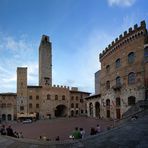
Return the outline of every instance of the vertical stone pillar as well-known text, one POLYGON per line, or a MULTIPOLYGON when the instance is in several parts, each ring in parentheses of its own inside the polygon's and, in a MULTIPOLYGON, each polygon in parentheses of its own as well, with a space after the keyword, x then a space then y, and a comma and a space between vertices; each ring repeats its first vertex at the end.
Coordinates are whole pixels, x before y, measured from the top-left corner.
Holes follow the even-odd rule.
POLYGON ((96 113, 95 102, 92 102, 93 106, 93 117, 95 118, 96 117, 96 113))
POLYGON ((87 116, 90 117, 90 111, 89 106, 89 102, 87 102, 87 116))

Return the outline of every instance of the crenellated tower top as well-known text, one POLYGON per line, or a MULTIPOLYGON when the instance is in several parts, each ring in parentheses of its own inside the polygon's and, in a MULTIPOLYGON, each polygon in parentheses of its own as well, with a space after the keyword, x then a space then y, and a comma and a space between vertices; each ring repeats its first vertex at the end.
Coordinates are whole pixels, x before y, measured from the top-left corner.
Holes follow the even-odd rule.
POLYGON ((104 49, 102 53, 100 53, 99 57, 100 61, 102 61, 104 57, 105 57, 113 52, 118 48, 119 48, 123 45, 127 44, 128 43, 134 39, 135 39, 141 36, 142 35, 146 35, 147 33, 146 25, 145 21, 141 21, 140 25, 139 27, 136 23, 134 26, 134 28, 131 27, 127 30, 129 31, 124 31, 124 33, 119 35, 119 37, 117 38, 108 45, 109 46, 104 49))

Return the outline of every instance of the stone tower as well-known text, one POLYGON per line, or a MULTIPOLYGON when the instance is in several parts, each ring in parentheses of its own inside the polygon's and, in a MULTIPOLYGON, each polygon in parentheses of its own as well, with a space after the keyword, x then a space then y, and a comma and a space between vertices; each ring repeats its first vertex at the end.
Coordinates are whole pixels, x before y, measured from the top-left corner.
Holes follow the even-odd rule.
POLYGON ((43 35, 41 41, 39 48, 39 85, 42 86, 49 85, 47 86, 52 86, 52 46, 50 40, 49 42, 49 37, 45 35, 43 35))
POLYGON ((17 112, 18 116, 17 114, 18 117, 21 116, 22 112, 25 116, 26 113, 28 113, 28 107, 27 103, 28 103, 27 99, 28 101, 27 96, 27 68, 25 67, 18 67, 17 70, 17 112))

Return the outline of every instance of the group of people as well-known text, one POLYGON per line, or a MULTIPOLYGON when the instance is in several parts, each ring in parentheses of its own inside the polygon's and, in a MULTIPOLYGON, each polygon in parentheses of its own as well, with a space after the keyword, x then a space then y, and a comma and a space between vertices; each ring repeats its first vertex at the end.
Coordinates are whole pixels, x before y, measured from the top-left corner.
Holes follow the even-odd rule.
POLYGON ((23 136, 22 132, 19 133, 15 131, 15 133, 13 130, 11 126, 9 125, 6 129, 5 125, 2 125, 0 129, 0 133, 1 135, 5 135, 17 138, 23 138, 23 136))
POLYGON ((79 129, 77 126, 73 132, 72 131, 72 136, 71 134, 69 138, 72 139, 83 139, 85 136, 85 130, 82 128, 79 129))
POLYGON ((96 128, 93 128, 92 126, 90 133, 90 135, 95 135, 101 132, 101 129, 99 124, 98 123, 96 128))
MULTIPOLYGON (((74 131, 72 132, 72 136, 71 134, 69 138, 72 139, 82 139, 86 136, 84 135, 86 134, 84 129, 82 128, 80 128, 76 127, 74 131)), ((96 128, 91 128, 90 133, 90 135, 94 135, 101 132, 101 129, 99 123, 96 128)))

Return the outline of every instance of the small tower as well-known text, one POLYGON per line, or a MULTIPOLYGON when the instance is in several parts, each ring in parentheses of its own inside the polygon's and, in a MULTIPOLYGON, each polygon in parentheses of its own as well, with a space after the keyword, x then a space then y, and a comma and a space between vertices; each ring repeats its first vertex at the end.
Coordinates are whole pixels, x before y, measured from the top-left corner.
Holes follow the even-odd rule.
POLYGON ((27 99, 28 101, 27 96, 27 68, 25 67, 18 67, 17 70, 17 118, 21 117, 22 113, 23 115, 27 115, 28 111, 28 106, 27 103, 28 103, 27 99))
POLYGON ((47 86, 52 86, 52 46, 50 40, 49 42, 49 37, 45 35, 43 35, 41 41, 39 48, 39 85, 42 86, 49 85, 47 86))

